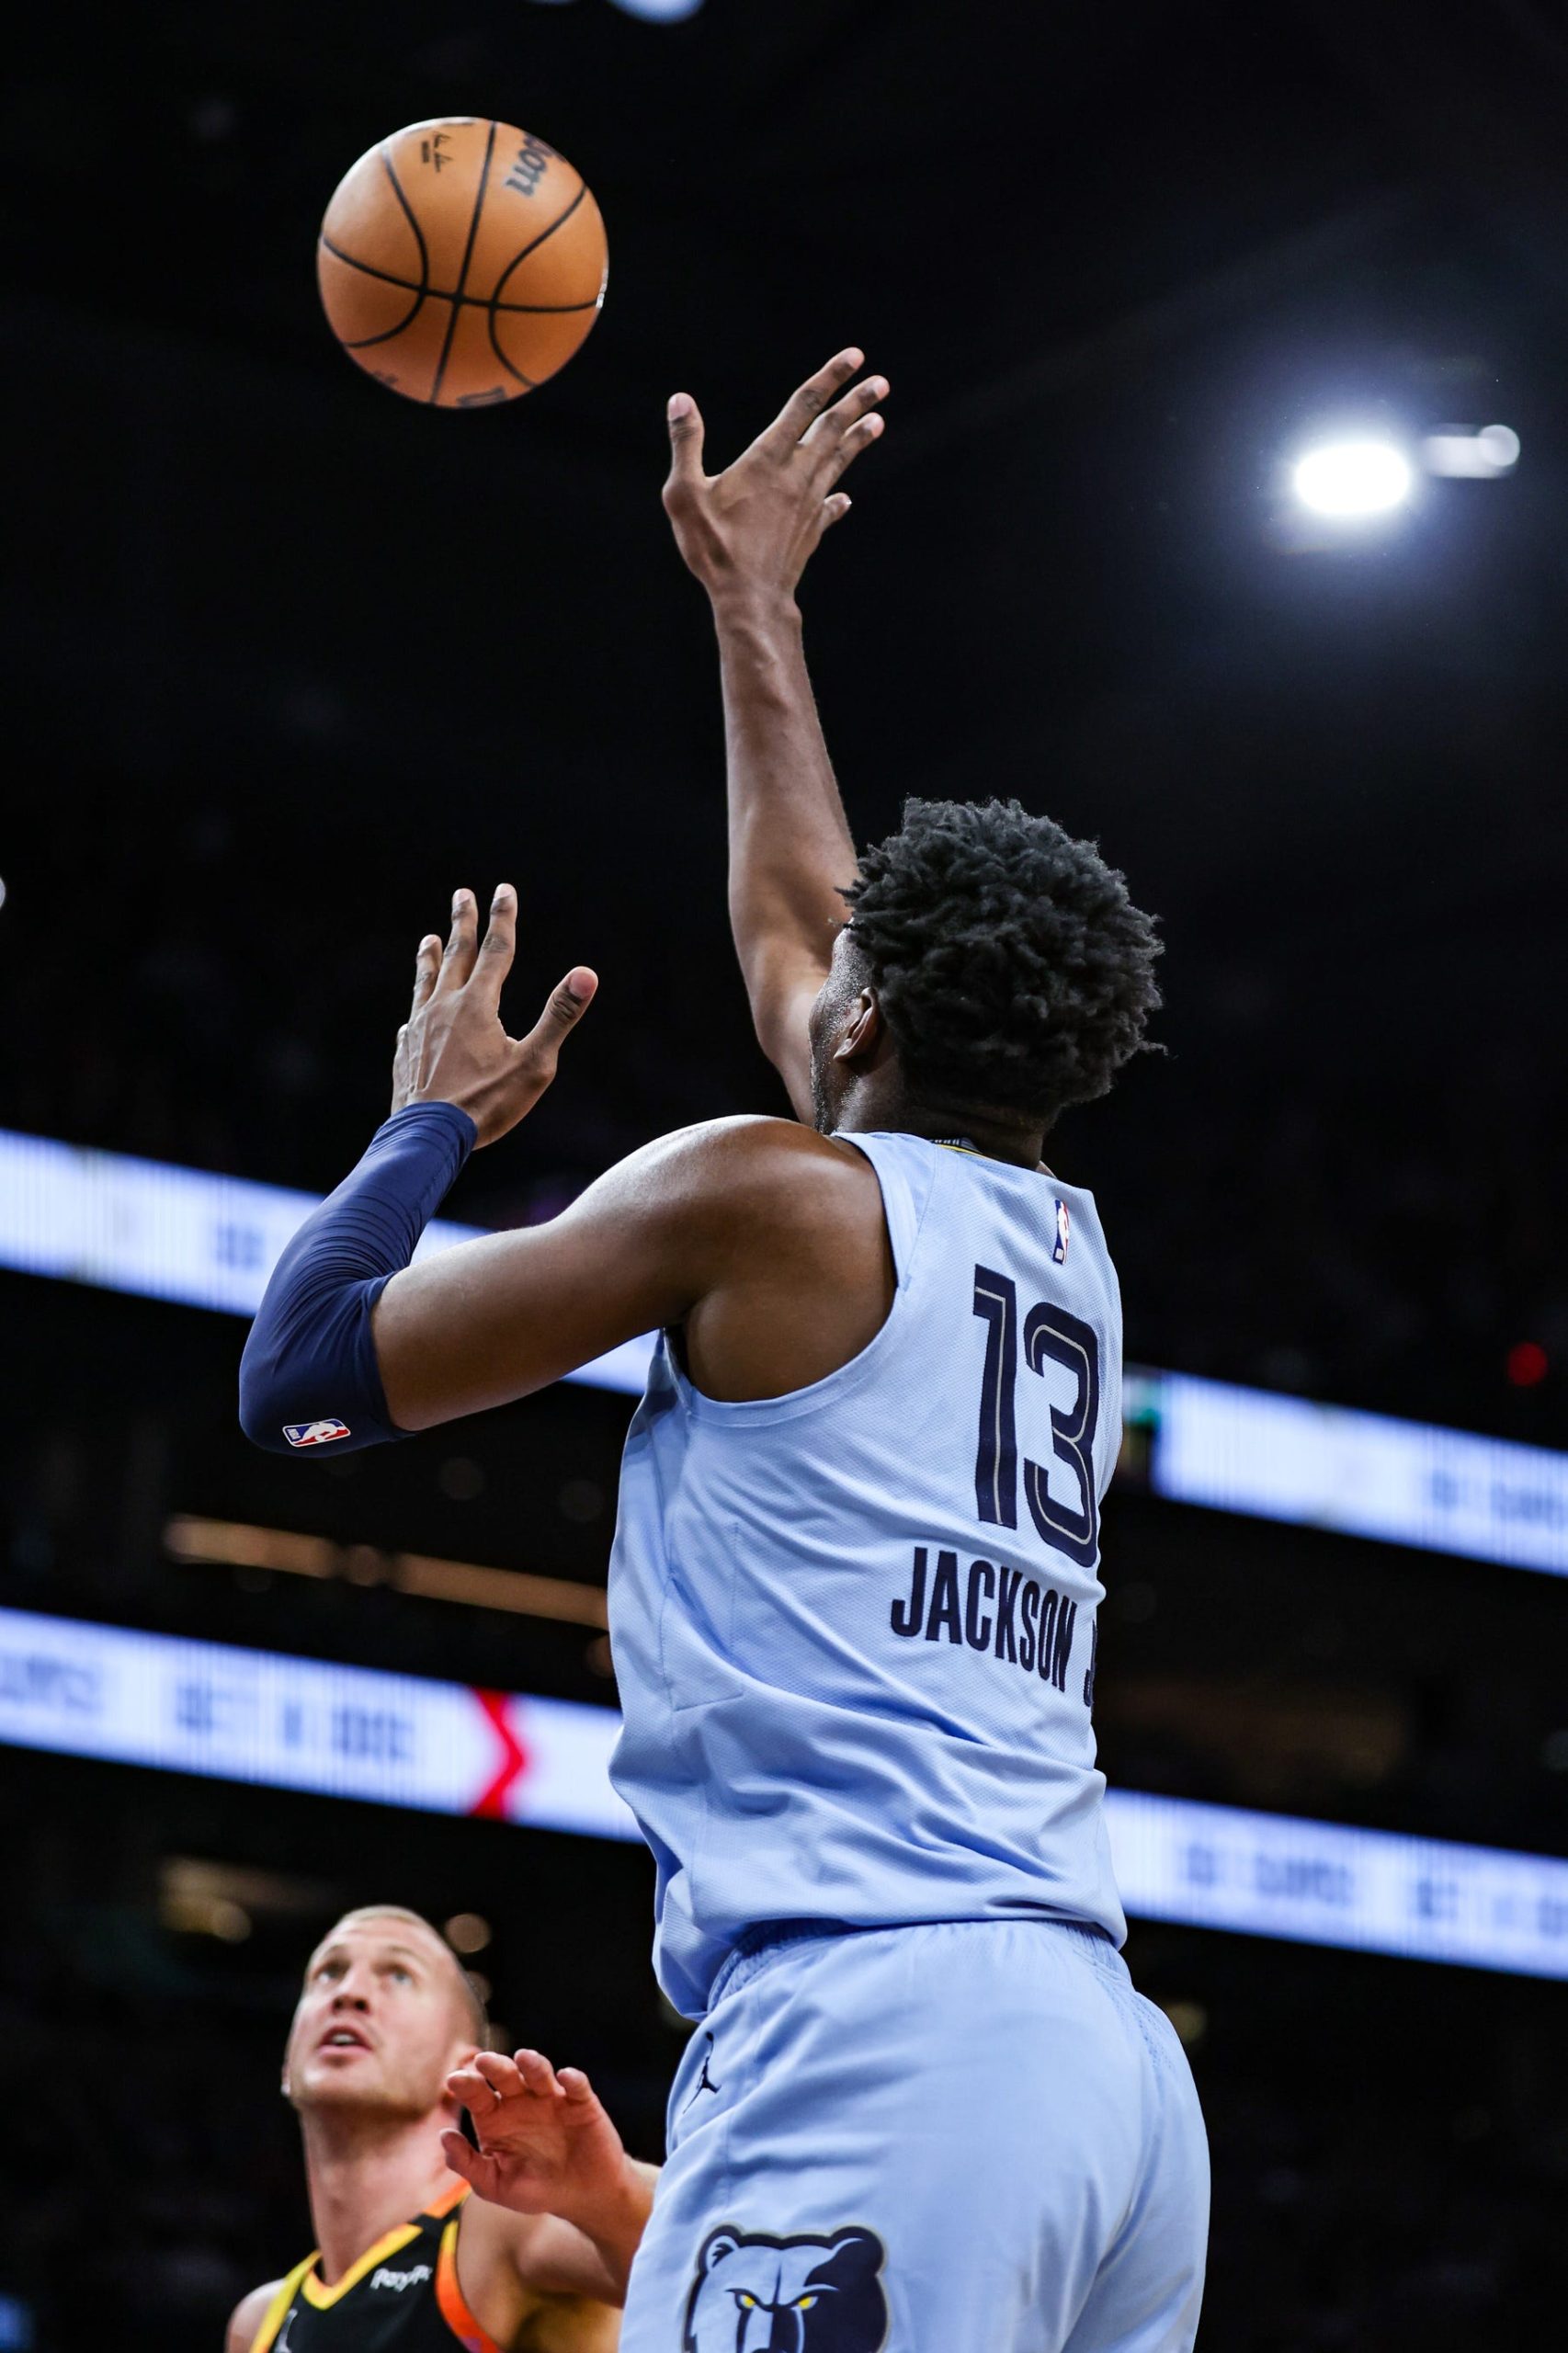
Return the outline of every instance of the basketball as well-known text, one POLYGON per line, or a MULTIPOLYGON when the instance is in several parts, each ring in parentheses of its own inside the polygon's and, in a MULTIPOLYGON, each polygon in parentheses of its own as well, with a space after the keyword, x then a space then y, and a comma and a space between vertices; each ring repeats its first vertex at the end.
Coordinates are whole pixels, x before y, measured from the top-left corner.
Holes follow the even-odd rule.
POLYGON ((599 209, 579 173, 544 142, 507 123, 478 118, 452 118, 416 123, 382 140, 353 165, 328 203, 317 243, 318 284, 330 329, 352 360, 391 390, 425 404, 460 409, 497 405, 521 396, 556 373, 581 346, 599 313, 608 272, 607 241, 599 209))

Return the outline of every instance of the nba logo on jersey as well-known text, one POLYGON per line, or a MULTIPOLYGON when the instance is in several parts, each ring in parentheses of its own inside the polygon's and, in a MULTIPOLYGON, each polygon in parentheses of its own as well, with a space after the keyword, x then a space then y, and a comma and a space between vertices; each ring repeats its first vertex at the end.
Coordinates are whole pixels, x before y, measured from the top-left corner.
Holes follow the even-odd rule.
POLYGON ((1056 1236, 1051 1254, 1053 1263, 1059 1266, 1064 1264, 1067 1256, 1070 1238, 1070 1218, 1067 1203, 1058 1197, 1054 1202, 1055 1213, 1056 1236))
POLYGON ((311 1422, 283 1426, 283 1434, 290 1448, 301 1449, 321 1445, 348 1437, 350 1432, 347 1425, 336 1418, 327 1418, 311 1422))

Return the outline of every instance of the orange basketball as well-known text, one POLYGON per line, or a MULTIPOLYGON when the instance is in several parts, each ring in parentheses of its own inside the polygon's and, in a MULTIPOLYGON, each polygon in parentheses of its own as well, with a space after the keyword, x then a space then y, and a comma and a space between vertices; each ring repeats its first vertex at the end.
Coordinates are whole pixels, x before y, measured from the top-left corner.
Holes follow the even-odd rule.
POLYGON ((534 389, 562 368, 585 339, 599 311, 608 270, 602 215, 578 172, 543 142, 503 121, 455 118, 418 123, 389 136, 359 159, 338 186, 326 210, 317 244, 318 282, 328 322, 344 350, 378 381, 412 400, 454 409, 497 405, 534 389))

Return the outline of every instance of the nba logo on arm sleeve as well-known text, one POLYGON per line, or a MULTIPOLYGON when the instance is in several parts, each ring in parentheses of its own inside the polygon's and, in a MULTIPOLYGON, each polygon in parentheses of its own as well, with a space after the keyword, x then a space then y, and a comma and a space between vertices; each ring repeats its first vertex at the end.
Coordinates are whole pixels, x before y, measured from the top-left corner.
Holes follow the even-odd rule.
POLYGON ((350 1436, 349 1427, 340 1419, 329 1417, 313 1421, 282 1426, 284 1438, 291 1448, 301 1449, 326 1444, 350 1436))
POLYGON ((1051 1255, 1053 1263, 1060 1266, 1064 1264, 1067 1257, 1070 1237, 1070 1216, 1067 1204, 1062 1198, 1056 1198, 1054 1203, 1056 1234, 1051 1255))

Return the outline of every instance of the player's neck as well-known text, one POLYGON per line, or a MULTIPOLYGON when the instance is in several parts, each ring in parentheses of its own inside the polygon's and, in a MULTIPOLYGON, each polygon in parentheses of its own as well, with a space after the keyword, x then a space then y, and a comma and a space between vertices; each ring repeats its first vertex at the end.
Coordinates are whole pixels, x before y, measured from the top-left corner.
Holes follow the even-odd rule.
POLYGON ((445 2119, 403 2120, 369 2114, 328 2110, 310 2112, 301 2117, 309 2198, 324 2285, 331 2286, 385 2234, 430 2208, 431 2202, 454 2187, 455 2177, 446 2165, 437 2135, 445 2119))
POLYGON ((941 1142, 961 1141, 981 1154, 1031 1169, 1042 1164, 1044 1131, 1038 1121, 982 1111, 960 1105, 912 1101, 902 1088, 896 1070, 889 1068, 869 1074, 856 1084, 844 1104, 836 1124, 842 1132, 901 1131, 941 1142))

